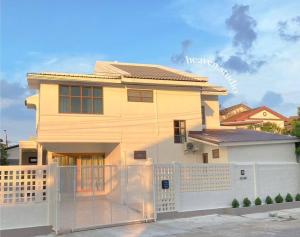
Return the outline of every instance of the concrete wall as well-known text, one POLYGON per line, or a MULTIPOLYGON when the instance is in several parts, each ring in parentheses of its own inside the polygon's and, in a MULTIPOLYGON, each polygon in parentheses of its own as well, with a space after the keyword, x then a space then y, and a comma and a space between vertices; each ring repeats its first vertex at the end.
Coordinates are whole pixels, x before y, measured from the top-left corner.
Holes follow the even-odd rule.
POLYGON ((19 204, 3 206, 0 205, 0 230, 9 229, 25 228, 32 227, 43 226, 47 226, 50 224, 48 218, 48 203, 45 202, 41 203, 33 203, 19 204))
POLYGON ((236 146, 228 147, 227 150, 228 158, 229 162, 286 162, 296 162, 295 145, 294 143, 287 143, 285 144, 274 144, 256 145, 240 146, 236 146))
MULTIPOLYGON (((133 153, 137 150, 146 150, 148 158, 154 162, 160 163, 179 162, 195 162, 199 156, 198 154, 185 154, 183 144, 174 144, 174 135, 173 120, 186 120, 187 131, 192 130, 201 130, 201 96, 199 91, 195 89, 163 87, 154 86, 154 103, 127 102, 127 89, 124 85, 103 87, 104 103, 104 111, 103 115, 72 114, 62 114, 58 113, 58 90, 59 86, 56 84, 40 84, 40 98, 39 102, 40 108, 38 136, 39 140, 45 142, 66 142, 70 143, 74 142, 113 143, 121 143, 120 153, 126 159, 125 164, 140 164, 145 161, 133 160, 133 153)), ((208 100, 207 105, 211 111, 208 115, 208 124, 213 127, 214 122, 218 121, 219 114, 217 96, 212 97, 207 97, 208 100)), ((130 86, 130 88, 149 89, 148 87, 134 86, 130 86)))
POLYGON ((201 105, 204 105, 205 107, 206 121, 206 128, 209 129, 216 129, 220 128, 219 102, 218 97, 219 96, 209 95, 202 95, 201 98, 201 105))

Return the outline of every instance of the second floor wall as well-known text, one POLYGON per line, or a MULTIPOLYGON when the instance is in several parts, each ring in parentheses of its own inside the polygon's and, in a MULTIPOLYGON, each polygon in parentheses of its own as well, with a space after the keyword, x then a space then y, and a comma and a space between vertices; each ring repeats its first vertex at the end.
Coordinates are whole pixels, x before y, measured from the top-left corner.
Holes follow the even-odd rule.
MULTIPOLYGON (((91 142, 120 142, 124 140, 135 142, 136 138, 141 138, 143 142, 153 140, 168 138, 174 136, 174 120, 181 120, 185 121, 186 130, 202 130, 201 97, 199 90, 194 89, 166 88, 160 87, 150 88, 153 92, 153 102, 134 102, 128 101, 128 89, 139 90, 150 90, 148 88, 137 86, 126 86, 122 85, 106 86, 102 87, 103 94, 102 99, 103 102, 102 113, 98 114, 72 113, 67 112, 63 113, 60 112, 60 85, 56 84, 40 84, 39 97, 38 139, 41 141, 69 141, 78 142, 82 141, 91 142)), ((215 111, 218 107, 218 96, 202 97, 207 99, 206 106, 207 116, 206 121, 207 127, 215 128, 219 126, 219 111, 215 111)))

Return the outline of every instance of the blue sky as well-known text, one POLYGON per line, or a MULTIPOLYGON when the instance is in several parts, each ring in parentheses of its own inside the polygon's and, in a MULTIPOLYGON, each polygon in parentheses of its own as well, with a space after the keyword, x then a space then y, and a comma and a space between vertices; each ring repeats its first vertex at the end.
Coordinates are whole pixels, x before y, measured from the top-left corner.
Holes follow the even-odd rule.
POLYGON ((1 82, 1 137, 3 129, 7 129, 10 141, 14 143, 34 135, 34 112, 25 108, 24 99, 30 92, 26 88, 26 72, 55 71, 85 73, 92 73, 95 61, 104 60, 162 64, 208 76, 212 83, 223 85, 229 89, 230 95, 222 99, 223 106, 228 106, 241 101, 255 107, 264 104, 288 116, 296 113, 296 107, 300 105, 300 82, 299 78, 300 58, 300 3, 296 1, 248 1, 214 0, 206 1, 186 0, 164 1, 102 1, 90 0, 86 1, 56 0, 1 0, 1 66, 0 70, 1 82), (203 58, 213 61, 228 71, 237 84, 238 94, 232 94, 231 86, 223 75, 208 65, 190 65, 181 60, 184 56, 203 58))

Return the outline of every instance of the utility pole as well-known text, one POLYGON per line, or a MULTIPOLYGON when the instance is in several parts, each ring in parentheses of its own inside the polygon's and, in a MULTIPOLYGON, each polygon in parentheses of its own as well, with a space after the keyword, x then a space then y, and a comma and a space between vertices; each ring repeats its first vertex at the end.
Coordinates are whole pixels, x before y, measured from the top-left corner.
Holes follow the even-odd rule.
POLYGON ((5 141, 6 147, 8 147, 8 143, 7 134, 7 130, 3 130, 5 134, 5 141))

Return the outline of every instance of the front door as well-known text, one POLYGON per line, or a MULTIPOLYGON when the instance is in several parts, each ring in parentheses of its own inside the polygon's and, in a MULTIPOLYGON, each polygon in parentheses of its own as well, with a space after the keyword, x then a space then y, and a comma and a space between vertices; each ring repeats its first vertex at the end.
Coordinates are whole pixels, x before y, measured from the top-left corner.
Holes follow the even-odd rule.
POLYGON ((104 191, 104 154, 98 154, 94 155, 81 155, 81 156, 77 158, 77 191, 80 192, 88 192, 86 193, 95 192, 99 192, 104 191))
POLYGON ((79 154, 73 153, 69 153, 67 154, 55 154, 54 157, 58 160, 59 166, 70 166, 70 170, 73 166, 76 170, 76 188, 77 192, 86 193, 86 194, 95 192, 99 192, 104 191, 104 153, 79 154))

